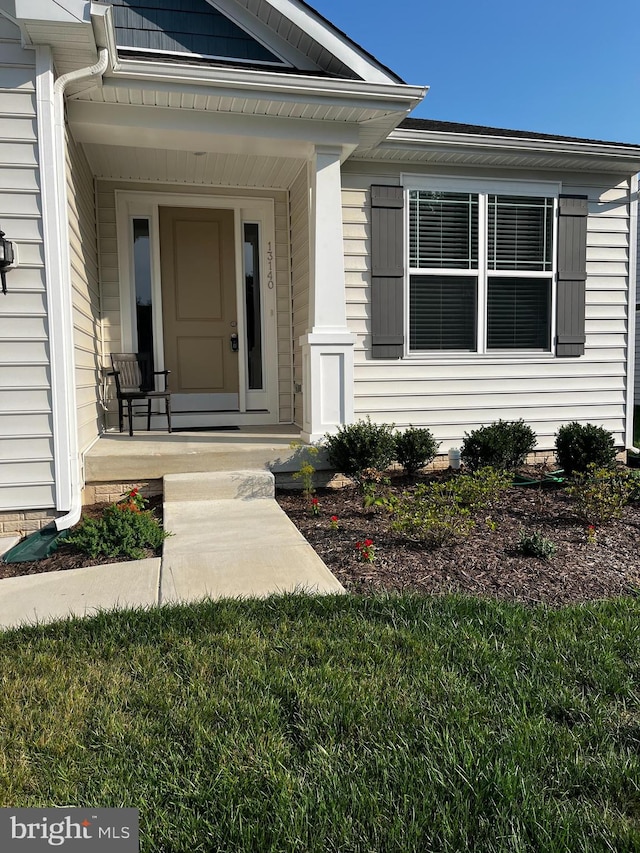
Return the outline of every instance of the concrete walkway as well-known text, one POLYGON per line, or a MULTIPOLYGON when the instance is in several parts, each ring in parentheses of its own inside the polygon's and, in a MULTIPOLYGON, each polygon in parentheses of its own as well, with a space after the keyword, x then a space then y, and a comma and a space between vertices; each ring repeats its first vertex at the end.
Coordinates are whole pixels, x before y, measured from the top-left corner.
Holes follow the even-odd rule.
POLYGON ((275 501, 273 474, 263 471, 170 474, 164 478, 164 527, 173 534, 165 541, 162 558, 149 559, 0 580, 0 628, 10 628, 26 623, 47 622, 69 616, 86 616, 114 608, 149 607, 167 603, 198 601, 206 598, 262 596, 290 591, 304 591, 316 594, 344 592, 343 588, 275 501))

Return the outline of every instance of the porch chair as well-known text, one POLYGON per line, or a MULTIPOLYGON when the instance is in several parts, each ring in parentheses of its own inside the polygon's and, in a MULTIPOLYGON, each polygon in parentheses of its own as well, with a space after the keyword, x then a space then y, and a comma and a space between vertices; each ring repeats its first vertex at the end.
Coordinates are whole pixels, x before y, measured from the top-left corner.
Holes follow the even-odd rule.
POLYGON ((113 376, 115 380, 119 420, 119 430, 123 433, 123 406, 126 401, 129 424, 129 435, 133 436, 133 413, 132 408, 134 401, 147 401, 147 430, 150 431, 151 421, 151 405, 153 400, 164 399, 169 433, 172 433, 171 422, 171 393, 169 389, 167 377, 170 371, 152 371, 151 356, 147 353, 111 353, 112 370, 108 375, 113 376), (157 374, 164 376, 164 390, 156 391, 154 385, 154 378, 157 374))

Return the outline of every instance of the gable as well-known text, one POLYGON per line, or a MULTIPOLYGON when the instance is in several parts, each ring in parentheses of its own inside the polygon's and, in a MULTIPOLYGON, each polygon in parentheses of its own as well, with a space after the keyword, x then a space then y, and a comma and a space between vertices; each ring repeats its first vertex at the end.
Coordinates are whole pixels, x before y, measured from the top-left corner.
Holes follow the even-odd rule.
POLYGON ((283 61, 254 37, 205 0, 111 0, 117 48, 164 54, 191 55, 202 58, 219 59, 237 62, 284 65, 283 61))

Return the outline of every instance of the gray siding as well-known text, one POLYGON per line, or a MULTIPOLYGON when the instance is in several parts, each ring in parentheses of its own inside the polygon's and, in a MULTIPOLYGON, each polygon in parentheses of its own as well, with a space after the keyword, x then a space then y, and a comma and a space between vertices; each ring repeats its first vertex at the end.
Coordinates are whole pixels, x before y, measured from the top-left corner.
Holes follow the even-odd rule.
POLYGON ((102 334, 101 330, 95 207, 93 180, 87 161, 82 150, 67 131, 66 144, 67 195, 74 330, 74 346, 78 428, 78 445, 80 452, 85 451, 100 434, 102 418, 100 394, 101 381, 100 358, 102 334))
POLYGON ((598 423, 613 431, 617 445, 624 445, 628 315, 629 183, 609 176, 539 175, 508 173, 509 177, 562 181, 562 193, 588 195, 586 311, 586 354, 580 358, 529 357, 520 359, 470 355, 459 359, 434 357, 388 361, 371 359, 370 241, 371 231, 370 184, 400 183, 400 168, 391 164, 347 163, 343 176, 343 210, 348 326, 358 337, 355 355, 355 418, 370 414, 375 421, 430 427, 441 444, 440 452, 460 444, 466 431, 500 418, 511 419, 524 418, 538 432, 540 450, 552 450, 557 427, 571 420, 598 423))
POLYGON ((309 182, 308 167, 305 165, 292 185, 290 192, 290 211, 292 294, 291 305, 293 332, 293 377, 295 387, 302 389, 294 394, 294 422, 301 427, 303 416, 303 379, 302 356, 299 338, 309 331, 309 301, 310 249, 309 212, 309 182))
POLYGON ((55 505, 50 376, 48 346, 47 308, 38 162, 35 63, 35 51, 22 49, 19 30, 0 14, 0 185, 0 226, 17 245, 20 266, 7 274, 8 293, 0 299, 0 510, 46 509, 55 505))
POLYGON ((144 0, 111 0, 117 43, 118 47, 177 53, 191 53, 204 56, 229 58, 238 61, 266 62, 282 64, 279 59, 245 31, 204 0, 165 0, 161 3, 144 0))

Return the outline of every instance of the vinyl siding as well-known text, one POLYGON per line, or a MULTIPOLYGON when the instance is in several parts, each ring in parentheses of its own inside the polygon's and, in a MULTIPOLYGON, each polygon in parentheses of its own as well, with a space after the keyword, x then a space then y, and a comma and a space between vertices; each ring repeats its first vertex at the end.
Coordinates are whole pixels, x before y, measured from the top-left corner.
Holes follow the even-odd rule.
POLYGON ((66 146, 67 193, 74 334, 74 345, 78 430, 78 445, 80 452, 84 452, 100 434, 102 417, 100 394, 101 386, 101 329, 95 206, 93 178, 84 154, 67 130, 66 146))
POLYGON ((0 225, 17 247, 19 267, 7 273, 7 296, 0 295, 0 491, 0 510, 29 510, 54 508, 55 503, 50 374, 48 347, 47 307, 38 162, 35 62, 35 51, 21 49, 19 29, 0 14, 0 225))
MULTIPOLYGON (((290 193, 291 223, 291 250, 292 296, 291 305, 293 329, 293 376, 295 388, 302 388, 303 377, 302 354, 299 340, 309 329, 309 259, 310 255, 309 210, 309 182, 308 169, 305 165, 292 185, 290 193)), ((303 390, 294 394, 294 422, 300 426, 303 418, 303 390)))
POLYGON ((357 336, 355 359, 355 418, 369 414, 376 422, 395 422, 398 427, 410 425, 431 427, 443 453, 451 446, 460 446, 465 432, 498 419, 524 419, 537 431, 540 451, 553 449, 555 433, 560 425, 572 420, 599 423, 614 433, 617 446, 624 446, 628 300, 629 222, 629 181, 605 176, 527 175, 496 173, 493 178, 507 177, 562 181, 562 192, 589 196, 587 245, 586 354, 580 358, 529 357, 516 359, 468 355, 457 360, 440 357, 397 360, 375 360, 371 358, 370 263, 371 212, 369 187, 373 183, 400 183, 399 170, 387 164, 373 174, 369 163, 360 171, 357 163, 348 164, 343 179, 343 214, 348 326, 357 336))
POLYGON ((640 306, 640 209, 639 207, 638 224, 637 254, 636 277, 635 300, 636 319, 635 340, 635 363, 634 386, 634 402, 635 406, 640 406, 640 309, 636 306, 640 306))
MULTIPOLYGON (((179 194, 187 192, 191 195, 239 196, 270 198, 274 199, 275 237, 275 266, 277 313, 277 335, 279 406, 278 416, 281 423, 290 423, 293 415, 292 397, 290 283, 289 217, 287 192, 281 191, 269 191, 216 188, 214 192, 208 187, 153 184, 153 191, 179 194)), ((101 285, 103 337, 102 364, 105 368, 109 366, 109 353, 122 350, 115 191, 117 190, 149 192, 152 187, 147 183, 99 181, 97 187, 98 227, 98 245, 101 285)), ((109 406, 108 426, 117 427, 117 410, 110 399, 109 406)))

